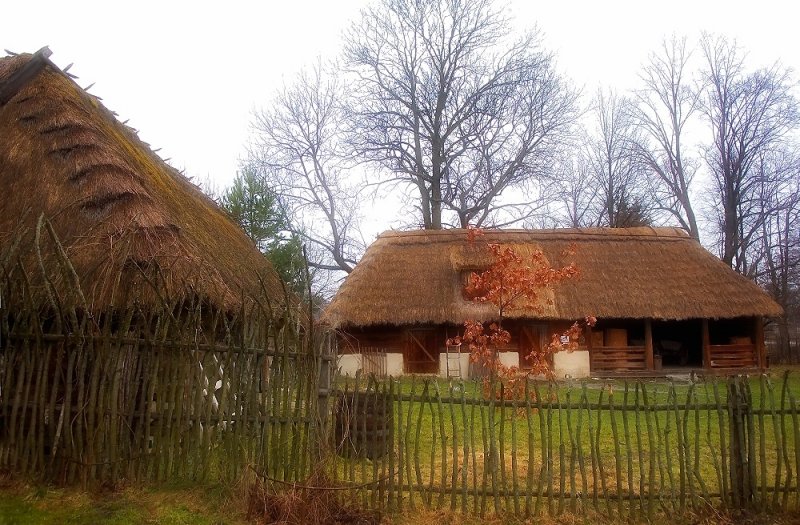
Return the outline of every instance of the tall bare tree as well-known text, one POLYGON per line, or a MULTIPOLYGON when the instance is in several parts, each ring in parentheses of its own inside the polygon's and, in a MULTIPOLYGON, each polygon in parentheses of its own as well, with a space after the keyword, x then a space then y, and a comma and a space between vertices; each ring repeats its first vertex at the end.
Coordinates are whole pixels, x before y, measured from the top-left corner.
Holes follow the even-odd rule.
POLYGON ((534 185, 551 164, 577 116, 577 93, 556 71, 552 55, 543 50, 535 31, 513 40, 508 19, 488 0, 383 0, 365 9, 346 36, 345 60, 353 79, 352 132, 351 143, 358 154, 382 168, 383 181, 402 182, 417 195, 416 202, 423 227, 436 230, 449 223, 461 225, 498 222, 497 215, 513 210, 523 217, 531 212, 500 201, 503 191, 526 184, 534 185))
POLYGON ((611 91, 598 90, 583 151, 579 155, 580 162, 586 165, 583 171, 590 180, 590 210, 588 224, 612 227, 626 227, 644 225, 650 222, 650 207, 641 167, 634 145, 640 143, 640 136, 632 116, 632 101, 611 91))
POLYGON ((674 37, 663 41, 659 52, 651 53, 647 62, 639 75, 645 87, 635 92, 635 105, 632 109, 635 124, 640 130, 640 141, 632 143, 635 152, 643 166, 649 172, 653 199, 658 210, 666 213, 681 225, 691 236, 699 241, 700 235, 697 219, 691 200, 690 188, 699 164, 696 160, 687 155, 686 126, 700 110, 700 94, 693 86, 689 77, 688 64, 691 53, 687 48, 686 39, 674 37))
POLYGON ((784 309, 784 316, 776 320, 778 331, 778 357, 785 362, 796 361, 800 355, 791 355, 789 324, 798 322, 800 314, 800 157, 795 153, 796 147, 791 150, 764 160, 760 163, 762 170, 769 172, 770 176, 760 177, 761 197, 757 202, 758 207, 753 214, 763 219, 758 221, 760 226, 760 239, 754 248, 759 251, 756 261, 756 279, 784 309))
POLYGON ((310 266, 318 269, 350 272, 363 248, 357 230, 359 186, 349 181, 347 177, 352 161, 343 148, 342 132, 345 128, 340 101, 344 96, 337 78, 319 64, 309 71, 302 71, 292 84, 277 94, 270 108, 256 113, 253 125, 255 133, 250 149, 250 161, 268 181, 289 221, 293 232, 301 238, 308 249, 310 266))
POLYGON ((552 222, 554 226, 577 228, 594 226, 598 222, 596 201, 598 200, 593 184, 592 170, 587 157, 583 152, 576 151, 567 160, 554 166, 550 180, 550 184, 555 193, 550 206, 552 222))
POLYGON ((765 220, 765 210, 759 218, 752 215, 759 209, 762 190, 771 171, 762 169, 769 153, 780 150, 786 145, 788 137, 800 122, 796 100, 792 93, 794 86, 789 71, 778 65, 750 72, 746 71, 743 62, 744 56, 735 43, 722 38, 703 35, 701 45, 705 60, 703 103, 703 112, 713 132, 712 142, 706 153, 706 160, 713 178, 712 194, 720 255, 722 260, 741 273, 752 276, 754 267, 748 256, 752 244, 758 240, 759 222, 765 220))

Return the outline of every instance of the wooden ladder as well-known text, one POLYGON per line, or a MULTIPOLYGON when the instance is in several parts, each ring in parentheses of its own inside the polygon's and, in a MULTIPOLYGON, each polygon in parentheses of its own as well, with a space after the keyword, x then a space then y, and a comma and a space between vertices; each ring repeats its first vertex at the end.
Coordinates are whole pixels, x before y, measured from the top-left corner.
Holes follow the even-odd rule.
POLYGON ((453 345, 451 346, 447 346, 446 359, 446 371, 448 379, 462 379, 461 356, 460 349, 461 345, 453 345))

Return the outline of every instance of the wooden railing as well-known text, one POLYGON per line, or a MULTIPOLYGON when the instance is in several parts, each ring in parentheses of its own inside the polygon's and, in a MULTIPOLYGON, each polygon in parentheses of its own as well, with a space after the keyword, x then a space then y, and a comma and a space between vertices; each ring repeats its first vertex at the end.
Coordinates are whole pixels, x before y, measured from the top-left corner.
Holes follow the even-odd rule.
POLYGON ((758 367, 758 362, 755 345, 750 343, 743 344, 710 345, 711 368, 727 368, 758 367))
POLYGON ((646 365, 645 346, 603 346, 592 348, 590 352, 590 362, 592 371, 623 371, 646 370, 646 365))

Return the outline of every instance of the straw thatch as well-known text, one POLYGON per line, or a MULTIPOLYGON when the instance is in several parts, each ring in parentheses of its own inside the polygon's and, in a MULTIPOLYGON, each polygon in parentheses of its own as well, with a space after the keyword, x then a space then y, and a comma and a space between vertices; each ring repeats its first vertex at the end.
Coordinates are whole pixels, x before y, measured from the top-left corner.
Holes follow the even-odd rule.
MULTIPOLYGON (((88 302, 95 307, 118 306, 127 302, 155 300, 154 288, 174 297, 190 293, 209 303, 226 308, 236 307, 246 293, 261 291, 279 300, 285 294, 275 271, 231 218, 184 176, 162 160, 130 128, 119 122, 98 98, 87 93, 48 59, 49 49, 36 53, 0 58, 0 180, 5 194, 0 203, 0 262, 19 260, 30 267, 57 255, 56 237, 64 248, 88 302), (50 221, 54 230, 39 227, 39 243, 34 242, 40 216, 50 221)), ((56 287, 70 279, 68 271, 51 276, 56 287)))
POLYGON ((486 305, 475 305, 462 294, 464 272, 484 268, 492 263, 485 244, 513 245, 521 256, 540 249, 551 265, 557 267, 575 260, 581 275, 543 292, 538 309, 510 311, 509 317, 561 320, 575 320, 591 314, 600 318, 679 320, 693 318, 726 318, 781 315, 781 308, 755 284, 733 271, 679 229, 659 228, 516 230, 490 230, 470 245, 465 230, 385 232, 373 243, 353 272, 349 275, 325 313, 326 321, 336 327, 359 327, 381 325, 460 323, 467 319, 488 320, 494 311, 486 305), (575 256, 564 255, 572 244, 575 248, 575 256))

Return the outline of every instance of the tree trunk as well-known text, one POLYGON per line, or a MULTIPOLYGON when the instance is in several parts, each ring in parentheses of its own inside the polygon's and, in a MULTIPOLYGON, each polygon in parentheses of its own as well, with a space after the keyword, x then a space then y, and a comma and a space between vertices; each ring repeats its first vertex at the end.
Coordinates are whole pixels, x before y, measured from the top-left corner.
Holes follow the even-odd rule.
POLYGON ((427 229, 431 229, 438 230, 442 229, 442 211, 441 206, 442 202, 441 193, 441 182, 439 178, 434 178, 431 188, 430 206, 431 210, 431 222, 430 227, 426 226, 427 229))

